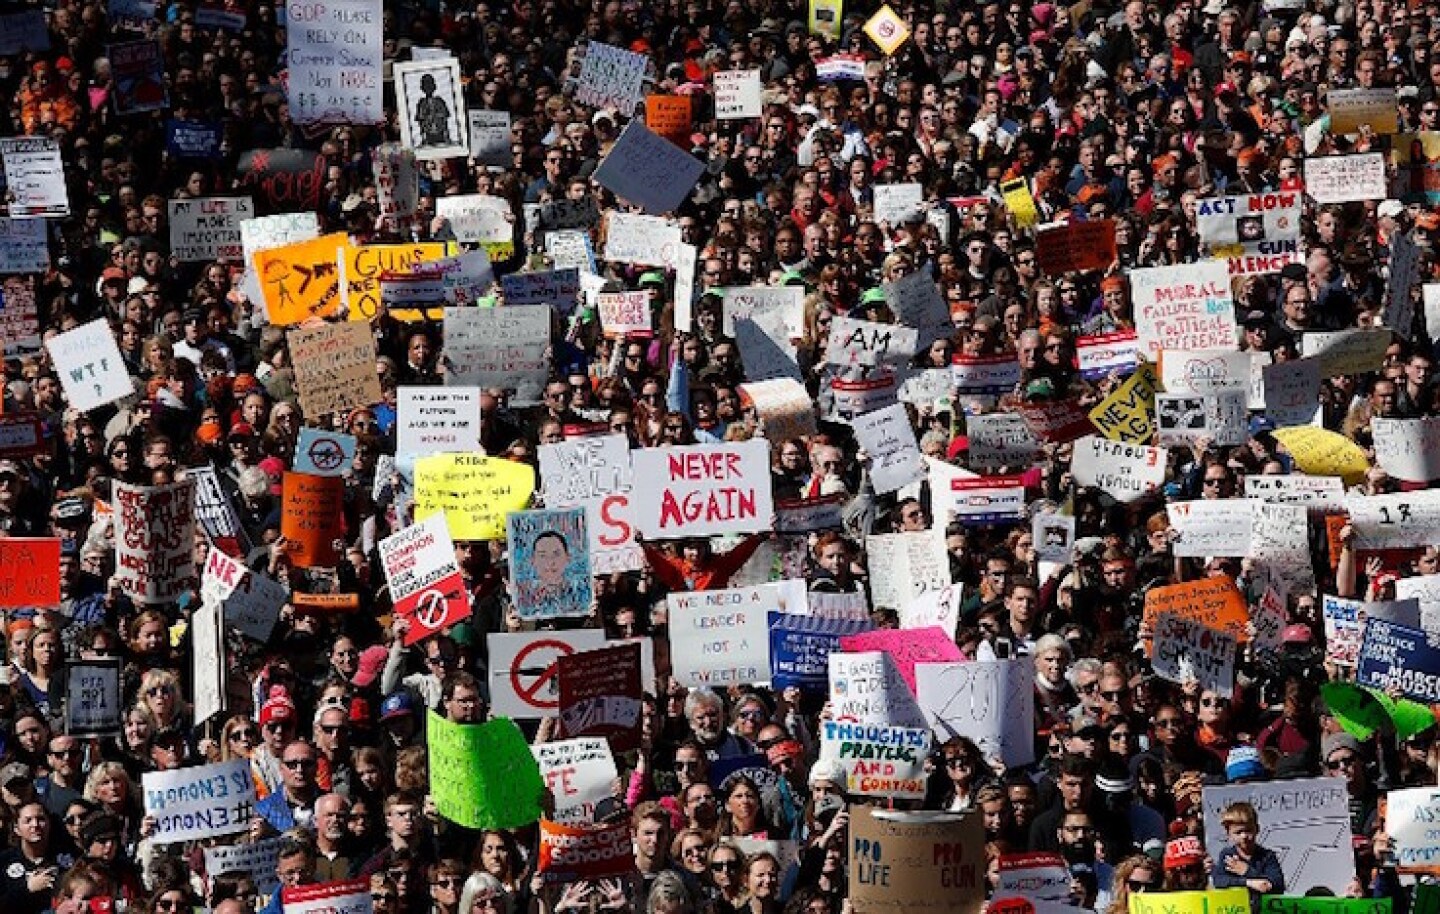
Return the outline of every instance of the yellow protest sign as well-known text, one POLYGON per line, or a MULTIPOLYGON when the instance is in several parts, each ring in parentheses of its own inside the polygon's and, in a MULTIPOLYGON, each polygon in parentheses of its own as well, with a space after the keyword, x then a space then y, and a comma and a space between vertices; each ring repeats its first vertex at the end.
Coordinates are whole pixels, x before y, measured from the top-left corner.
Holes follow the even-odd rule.
POLYGON ((1306 474, 1318 476, 1340 476, 1347 485, 1354 485, 1364 480, 1369 464, 1366 453, 1352 440, 1338 433, 1320 427, 1299 426, 1275 430, 1274 435, 1285 447, 1290 454, 1297 469, 1306 474))
POLYGON ((345 233, 336 233, 258 252, 254 256, 254 267, 259 278, 269 322, 279 326, 300 323, 313 317, 325 318, 338 313, 341 304, 337 251, 349 242, 345 233))
POLYGON ((910 37, 911 31, 904 21, 887 3, 881 7, 864 25, 863 30, 887 56, 891 56, 910 37))
MULTIPOLYGON (((416 265, 440 259, 447 255, 448 247, 443 241, 406 244, 345 245, 341 256, 344 273, 344 301, 350 321, 370 321, 379 313, 381 302, 381 277, 386 274, 403 274, 412 272, 416 265)), ((392 316, 403 321, 419 321, 425 319, 425 314, 417 308, 392 311, 392 316)), ((438 321, 442 315, 437 308, 430 316, 438 321)))
POLYGON ((1021 229, 1033 227, 1038 221, 1038 211, 1027 182, 1024 178, 1015 178, 1000 184, 1003 198, 1015 221, 1016 227, 1021 229))
POLYGON ((529 465, 502 459, 467 453, 444 453, 418 459, 415 464, 415 515, 419 521, 438 511, 445 511, 449 532, 454 540, 491 540, 504 539, 507 513, 522 510, 528 506, 535 487, 535 472, 529 465))
POLYGON ((833 41, 839 41, 842 36, 843 0, 808 0, 808 33, 824 36, 833 41))
POLYGON ((1249 914, 1250 908, 1248 890, 1243 887, 1217 890, 1156 893, 1131 893, 1129 899, 1129 914, 1249 914))
POLYGON ((1151 440, 1154 428, 1156 383, 1154 369, 1148 364, 1142 362, 1137 371, 1090 412, 1089 418, 1102 435, 1111 440, 1135 444, 1148 444, 1151 440))

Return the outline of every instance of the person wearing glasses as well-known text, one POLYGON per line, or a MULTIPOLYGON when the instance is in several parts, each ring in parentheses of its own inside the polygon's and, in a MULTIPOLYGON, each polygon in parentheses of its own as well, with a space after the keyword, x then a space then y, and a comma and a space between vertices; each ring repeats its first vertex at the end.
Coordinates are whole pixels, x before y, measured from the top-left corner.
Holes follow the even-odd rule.
POLYGON ((83 797, 84 780, 82 770, 84 749, 73 735, 56 735, 50 739, 47 751, 49 773, 36 781, 36 792, 52 815, 61 816, 69 805, 83 797))
POLYGON ((1162 879, 1162 872, 1150 856, 1143 854, 1134 854, 1127 857, 1115 866, 1113 880, 1110 893, 1111 903, 1103 914, 1129 914, 1129 897, 1132 893, 1139 894, 1160 890, 1162 879))
POLYGON ((405 659, 405 636, 411 625, 410 619, 397 616, 391 626, 392 640, 381 678, 381 693, 389 695, 402 688, 420 697, 428 708, 439 710, 442 699, 444 678, 458 667, 458 647, 448 636, 439 636, 426 639, 420 646, 424 653, 424 671, 402 676, 405 659))
MULTIPOLYGON (((317 750, 309 741, 296 739, 286 745, 281 755, 282 784, 280 789, 256 803, 250 831, 251 837, 257 839, 271 832, 280 834, 298 825, 309 828, 315 823, 315 804, 320 795, 320 789, 316 779, 318 760, 317 750)), ((313 875, 314 861, 312 853, 310 867, 313 875)))
POLYGON ((1347 732, 1330 733, 1322 739, 1321 752, 1324 767, 1323 776, 1344 780, 1346 789, 1351 820, 1352 835, 1370 834, 1370 829, 1377 810, 1379 792, 1371 779, 1366 760, 1359 741, 1347 732))
POLYGON ((949 740, 941 746, 934 759, 936 769, 932 777, 927 808, 937 808, 950 812, 966 812, 975 808, 975 797, 979 788, 991 780, 992 774, 978 745, 968 737, 958 736, 949 740))

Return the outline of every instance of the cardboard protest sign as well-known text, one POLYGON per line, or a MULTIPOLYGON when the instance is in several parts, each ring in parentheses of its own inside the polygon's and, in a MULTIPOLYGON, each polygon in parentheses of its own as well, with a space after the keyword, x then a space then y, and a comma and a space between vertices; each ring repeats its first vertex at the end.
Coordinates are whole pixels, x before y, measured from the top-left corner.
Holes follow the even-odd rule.
POLYGON ((1417 491, 1368 496, 1356 494, 1348 494, 1344 502, 1355 534, 1356 549, 1394 549, 1418 547, 1431 544, 1434 539, 1434 532, 1440 524, 1440 490, 1417 491))
POLYGON ((440 815, 457 824, 470 829, 500 829, 524 827, 538 820, 542 814, 541 801, 545 788, 538 766, 523 733, 513 721, 499 716, 484 724, 462 724, 449 721, 431 711, 427 712, 426 733, 429 752, 430 791, 440 815))
POLYGON ((116 568, 111 580, 133 601, 140 604, 158 604, 172 602, 198 582, 194 561, 195 529, 193 482, 187 481, 160 486, 136 486, 116 480, 112 492, 115 530, 116 568))
MULTIPOLYGON (((418 242, 407 244, 375 244, 353 245, 347 243, 337 247, 336 259, 341 270, 340 294, 349 320, 361 322, 373 320, 382 310, 382 277, 416 272, 423 264, 432 263, 448 254, 448 247, 442 242, 418 242)), ((417 319, 420 315, 406 316, 396 312, 396 318, 417 319)))
POLYGON ((329 567, 337 564, 340 555, 335 541, 343 536, 344 479, 336 477, 322 477, 286 471, 283 480, 283 491, 281 532, 290 544, 289 558, 298 567, 329 567))
POLYGON ((226 622, 248 637, 263 644, 268 640, 278 619, 280 609, 289 598, 288 588, 257 572, 215 547, 207 552, 202 574, 200 591, 202 602, 222 609, 226 622))
POLYGON ((211 878, 224 874, 248 874, 256 883, 257 889, 263 894, 271 894, 280 888, 278 876, 279 852, 283 839, 277 835, 251 843, 212 846, 204 848, 205 873, 211 878))
POLYGON ((0 608, 58 607, 61 601, 60 576, 59 568, 61 549, 60 538, 7 537, 0 540, 0 608))
MULTIPOLYGON (((1215 860, 1227 845, 1220 819, 1225 808, 1236 802, 1249 802, 1256 808, 1260 823, 1259 844, 1277 852, 1289 892, 1302 893, 1321 885, 1339 894, 1355 875, 1346 787, 1343 779, 1318 778, 1204 787, 1202 798, 1205 820, 1205 849, 1215 860)), ((1249 903, 1245 890, 1240 888, 1239 914, 1245 911, 1249 903)), ((1174 897, 1170 893, 1153 895, 1157 899, 1174 897)))
POLYGON ((71 215, 59 143, 50 137, 17 137, 0 140, 0 163, 4 167, 7 215, 12 218, 65 218, 71 215))
POLYGON ((514 400, 517 404, 539 403, 549 371, 549 329, 552 310, 546 305, 514 306, 508 305, 502 309, 446 308, 445 313, 445 359, 448 383, 479 387, 499 387, 515 391, 514 400))
POLYGON ((51 337, 45 344, 60 380, 70 407, 81 412, 90 411, 135 393, 110 325, 102 318, 51 337))
POLYGON ((832 653, 829 657, 829 691, 833 720, 850 723, 889 725, 916 728, 927 726, 926 718, 890 654, 883 651, 869 651, 861 653, 832 653))
POLYGON ((574 508, 510 512, 505 520, 510 556, 511 593, 516 611, 526 620, 585 616, 591 611, 592 581, 588 549, 589 541, 584 508, 574 508))
POLYGON ((242 240, 239 227, 241 222, 254 216, 253 200, 250 196, 238 197, 210 197, 186 199, 173 199, 168 202, 168 218, 172 256, 186 262, 202 261, 206 262, 224 258, 239 261, 243 256, 242 240))
POLYGON ((768 613, 780 610, 776 594, 771 588, 750 588, 674 593, 668 596, 673 674, 677 682, 690 687, 706 686, 715 687, 738 683, 768 682, 771 678, 769 640, 768 613))
POLYGON ((596 169, 592 177, 622 199, 639 206, 644 212, 659 215, 677 210, 689 195, 706 167, 702 161, 649 129, 640 121, 631 121, 596 169))
POLYGON ((411 645, 438 633, 470 616, 472 611, 469 595, 455 558, 454 547, 442 512, 430 516, 380 541, 379 550, 395 614, 410 621, 410 627, 405 636, 405 644, 411 645))
POLYGON ((1065 273, 1108 269, 1117 259, 1114 219, 1100 219, 1095 221, 1071 222, 1037 231, 1035 242, 1036 265, 1046 274, 1057 277, 1065 273))
POLYGON ((773 513, 768 444, 762 439, 730 444, 700 445, 638 450, 631 455, 636 478, 648 481, 631 493, 638 527, 647 538, 661 539, 769 530, 773 513))
POLYGON ((1204 395, 1243 390, 1248 387, 1251 373, 1250 352, 1217 349, 1213 350, 1186 352, 1163 350, 1159 353, 1159 368, 1161 384, 1167 394, 1204 395))
POLYGON ((628 821, 596 826, 567 825, 542 819, 540 823, 540 845, 536 869, 548 883, 569 885, 582 881, 627 874, 634 871, 633 844, 628 821))
POLYGON ((607 336, 617 338, 632 336, 650 336, 652 329, 650 295, 646 290, 637 291, 602 292, 597 296, 598 312, 601 326, 607 336))
POLYGON ((44 272, 50 265, 47 236, 47 224, 44 220, 0 218, 0 275, 44 272))
POLYGON ((440 454, 418 459, 415 466, 415 502, 417 520, 443 511, 452 538, 456 540, 490 540, 503 538, 506 514, 526 508, 534 491, 535 473, 529 466, 506 460, 473 454, 440 454))
POLYGON ((856 914, 972 914, 981 907, 985 891, 984 833, 980 815, 974 812, 964 815, 936 812, 897 812, 857 807, 851 818, 849 832, 849 899, 856 914))
POLYGON ((574 309, 577 297, 582 289, 580 268, 569 267, 552 270, 527 271, 508 274, 501 279, 503 297, 506 308, 530 305, 545 305, 566 315, 574 309))
POLYGON ((1238 334, 1227 268, 1223 262, 1202 261, 1196 263, 1132 270, 1130 275, 1136 327, 1143 352, 1153 359, 1161 349, 1192 350, 1237 348, 1238 334))
POLYGON ((1304 159, 1304 179, 1306 193, 1320 205, 1382 199, 1388 195, 1385 161, 1381 152, 1339 156, 1308 157, 1304 159))
POLYGON ((1279 272, 1289 263, 1300 263, 1299 236, 1303 200, 1301 193, 1292 191, 1203 199, 1197 202, 1196 225, 1201 241, 1209 247, 1211 256, 1224 259, 1231 276, 1253 275, 1279 272))
POLYGON ((925 799, 927 776, 925 765, 930 750, 931 733, 926 729, 844 723, 830 720, 823 722, 821 758, 837 760, 846 768, 846 792, 853 795, 916 799, 925 799))
POLYGON ((1164 483, 1167 459, 1163 449, 1114 441, 1092 435, 1078 440, 1073 446, 1071 467, 1076 486, 1096 487, 1121 503, 1128 503, 1151 493, 1164 483))
POLYGON ((1153 628, 1163 612, 1190 618, 1208 627, 1234 634, 1239 641, 1246 641, 1245 626, 1249 616, 1247 603, 1233 581, 1223 576, 1152 588, 1145 592, 1144 621, 1153 628))
POLYGON ((1398 132, 1398 110, 1396 88, 1379 88, 1327 89, 1326 94, 1326 106, 1330 119, 1330 132, 1337 135, 1346 134, 1358 134, 1364 126, 1375 134, 1393 134, 1398 132))
POLYGON ((715 116, 717 120, 728 120, 762 117, 761 81, 759 69, 738 70, 718 71, 712 75, 715 116))
POLYGON ((840 651, 840 640, 843 636, 871 629, 869 621, 816 618, 785 613, 770 613, 769 618, 769 644, 773 689, 782 690, 791 686, 822 693, 828 687, 828 659, 830 654, 840 651))
POLYGON ((1232 499, 1196 500, 1167 504, 1166 509, 1173 532, 1173 550, 1176 557, 1243 556, 1251 553, 1251 506, 1248 501, 1232 499))
POLYGON ((242 759, 221 763, 145 773, 141 782, 145 815, 155 817, 156 829, 150 840, 161 845, 215 837, 247 830, 254 814, 255 788, 248 761, 242 759))
POLYGON ((289 77, 286 86, 292 119, 298 124, 339 124, 372 125, 385 121, 382 99, 383 25, 380 0, 347 0, 312 2, 286 7, 291 28, 287 29, 289 77))
POLYGON ((583 825, 595 822, 595 808, 602 801, 612 796, 612 783, 618 775, 611 748, 604 738, 584 737, 532 744, 531 748, 544 783, 554 800, 555 806, 553 813, 555 821, 565 824, 583 825))
POLYGON ((511 205, 504 198, 491 195, 470 194, 440 197, 436 199, 436 215, 447 220, 456 239, 463 242, 483 244, 488 248, 512 249, 515 230, 511 205))
POLYGON ((1212 629, 1190 619, 1166 613, 1158 615, 1155 630, 1152 666, 1157 676, 1176 683, 1198 682, 1201 687, 1228 698, 1233 692, 1237 641, 1233 635, 1212 629))
POLYGON ((1356 374, 1377 370, 1382 366, 1385 354, 1393 337, 1390 329, 1353 328, 1334 332, 1306 332, 1300 335, 1300 349, 1302 357, 1319 359, 1322 377, 1356 374))
POLYGON ((320 476, 343 476, 352 469, 358 441, 354 436, 307 427, 301 427, 295 450, 294 471, 320 476))
POLYGON ((796 379, 787 377, 742 384, 738 387, 742 396, 756 410, 766 440, 773 445, 814 434, 816 430, 814 402, 803 385, 796 379))
POLYGON ((870 474, 875 493, 883 495, 926 477, 925 467, 905 406, 898 404, 857 417, 851 421, 858 445, 867 452, 871 461, 870 474))
POLYGON ((1308 532, 1308 512, 1304 506, 1251 502, 1250 556, 1255 560, 1257 582, 1265 582, 1285 593, 1314 587, 1314 578, 1310 554, 1308 532))
POLYGON ((682 238, 678 227, 659 217, 616 212, 607 214, 604 253, 604 260, 620 263, 628 263, 639 266, 673 267, 678 260, 682 238))
POLYGON ((1033 732, 1034 664, 1027 657, 1014 660, 922 663, 915 666, 916 694, 920 706, 937 740, 943 743, 956 736, 965 736, 975 741, 987 759, 999 758, 1009 767, 1027 765, 1034 761, 1035 743, 1033 732))
POLYGON ((561 708, 560 721, 563 732, 570 737, 592 736, 607 739, 614 751, 627 751, 640 746, 643 697, 641 645, 635 641, 575 654, 559 658, 557 675, 561 708))
POLYGON ((397 453, 410 455, 480 450, 480 426, 481 420, 480 389, 475 387, 400 386, 397 391, 396 415, 397 453))
POLYGON ((118 659, 96 659, 67 665, 64 708, 65 733, 76 736, 92 736, 116 734, 121 732, 123 711, 120 677, 120 663, 118 659))
POLYGON ((1373 617, 1364 622, 1362 637, 1356 662, 1356 683, 1382 690, 1397 688, 1405 695, 1430 704, 1440 703, 1440 648, 1432 646, 1423 630, 1373 617))
POLYGON ((1440 417, 1423 417, 1412 419, 1395 419, 1376 416, 1371 419, 1371 429, 1377 465, 1392 477, 1409 482, 1426 483, 1440 477, 1440 417))
MULTIPOLYGON (((337 314, 341 305, 341 287, 337 253, 349 240, 342 232, 295 242, 259 251, 254 256, 254 264, 270 323, 281 326, 300 323, 312 317, 325 318, 337 314)), ((292 353, 292 361, 298 366, 301 361, 292 353)))

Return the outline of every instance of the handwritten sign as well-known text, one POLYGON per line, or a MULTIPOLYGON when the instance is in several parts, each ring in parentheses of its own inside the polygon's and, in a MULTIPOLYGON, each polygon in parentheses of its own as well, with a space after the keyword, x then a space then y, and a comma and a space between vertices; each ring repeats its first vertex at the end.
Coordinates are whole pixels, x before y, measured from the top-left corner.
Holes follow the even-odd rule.
POLYGON ((270 322, 277 325, 297 324, 314 317, 324 318, 337 314, 341 305, 341 287, 337 253, 347 242, 347 237, 341 232, 261 250, 254 255, 254 264, 270 322))
POLYGON ((913 356, 918 346, 919 333, 917 329, 898 325, 877 323, 845 317, 836 316, 833 320, 825 354, 825 362, 841 366, 861 366, 872 367, 888 363, 903 363, 913 356))
POLYGON ((66 665, 65 720, 65 733, 76 736, 107 735, 120 733, 124 708, 121 702, 120 665, 118 660, 92 660, 66 665))
POLYGON ((382 103, 383 13, 381 0, 311 0, 287 5, 287 40, 289 75, 286 85, 292 119, 299 124, 340 124, 371 125, 383 123, 386 117, 382 103))
POLYGON ((246 197, 211 197, 168 200, 168 216, 172 256, 186 262, 211 261, 223 258, 238 261, 244 256, 239 224, 254 215, 253 198, 246 197))
POLYGON ((1153 358, 1163 349, 1187 350, 1232 349, 1237 348, 1238 334, 1227 268, 1220 262, 1203 261, 1195 263, 1133 270, 1130 274, 1136 327, 1143 352, 1153 358))
POLYGON ((1144 444, 1152 440, 1155 426, 1155 404, 1157 393, 1154 371, 1148 364, 1144 364, 1088 413, 1088 417, 1095 428, 1109 440, 1134 444, 1144 444))
POLYGON ((52 337, 45 344, 60 380, 70 407, 80 411, 89 411, 134 394, 134 390, 110 325, 102 318, 52 337))
POLYGON ((417 518, 422 519, 443 510, 450 534, 455 540, 491 540, 504 538, 506 513, 526 508, 534 489, 535 473, 529 466, 476 454, 440 454, 417 459, 415 473, 415 501, 417 518))
POLYGON ((1300 193, 1292 191, 1203 199, 1197 202, 1196 225, 1201 241, 1208 246, 1212 256, 1225 259, 1231 276, 1254 275, 1278 272, 1288 264, 1301 262, 1299 250, 1299 236, 1303 199, 1300 193))
POLYGON ((64 218, 70 216, 70 208, 64 176, 64 168, 58 143, 50 137, 0 138, 0 161, 4 169, 9 216, 13 218, 64 218))
POLYGON ((729 120, 762 117, 761 76, 759 69, 717 71, 712 75, 715 116, 717 120, 729 120))
POLYGON ((538 403, 549 372, 549 331, 552 309, 543 305, 509 306, 500 309, 446 308, 445 313, 445 359, 448 383, 482 388, 498 387, 514 391, 516 404, 538 403))
POLYGON ((706 686, 717 687, 749 682, 768 682, 771 678, 769 642, 768 613, 780 610, 775 592, 767 588, 740 588, 668 595, 672 659, 676 681, 691 687, 706 686))
POLYGON ((1233 693, 1237 641, 1233 635, 1209 628, 1190 619, 1162 612, 1158 617, 1155 630, 1152 666, 1157 676, 1177 683, 1198 682, 1201 687, 1226 697, 1233 693))
POLYGON ((376 349, 369 325, 353 323, 328 323, 294 328, 286 333, 295 372, 295 382, 304 414, 313 419, 332 413, 379 403, 382 395, 375 369, 376 349))
POLYGON ((1342 156, 1308 157, 1304 159, 1304 177, 1306 191, 1319 205, 1383 199, 1388 195, 1385 160, 1381 152, 1342 156))
POLYGON ((981 909, 985 892, 984 829, 979 814, 961 815, 937 812, 895 812, 857 806, 848 830, 849 888, 848 897, 855 914, 960 914, 981 909))
POLYGON ((1232 579, 1222 576, 1152 588, 1146 591, 1143 620, 1153 628, 1160 615, 1167 613, 1191 619, 1210 628, 1230 633, 1241 641, 1249 640, 1245 632, 1249 615, 1247 603, 1232 579))
POLYGON ((602 292, 597 296, 598 310, 601 325, 606 335, 611 337, 649 336, 652 329, 650 295, 646 290, 616 292, 602 292))
POLYGON ((645 536, 660 539, 769 530, 773 508, 769 467, 769 447, 764 440, 718 445, 704 445, 638 450, 631 455, 636 477, 648 482, 631 493, 639 528, 645 536))
POLYGON ((1034 761, 1033 711, 1034 691, 1034 664, 1023 658, 1018 660, 918 663, 915 668, 917 699, 937 740, 944 742, 956 736, 964 736, 976 742, 985 758, 1002 760, 1007 766, 1027 765, 1034 761))
POLYGON ((195 549, 194 482, 187 481, 160 486, 136 486, 116 481, 112 493, 115 525, 116 569, 111 580, 135 603, 158 604, 171 602, 197 583, 194 556, 195 549))
POLYGON ((454 723, 430 711, 427 716, 426 734, 429 752, 430 791, 440 815, 461 826, 473 829, 519 828, 537 821, 541 814, 541 801, 545 787, 537 764, 523 733, 512 720, 498 717, 480 725, 454 723))
POLYGON ((1371 429, 1377 465, 1391 476, 1408 482, 1425 483, 1440 477, 1440 418, 1424 417, 1413 419, 1393 419, 1376 416, 1371 419, 1371 429))
POLYGON ((156 828, 151 840, 157 844, 170 844, 231 834, 247 830, 254 813, 255 789, 248 762, 244 759, 208 765, 145 773, 141 779, 145 814, 156 819, 156 828))
POLYGON ((631 121, 594 173, 593 179, 612 191, 619 197, 640 206, 647 213, 658 215, 674 211, 683 203, 706 167, 703 162, 652 131, 639 121, 631 121))
POLYGON ((832 653, 829 658, 830 705, 834 720, 839 722, 923 728, 927 723, 910 687, 906 684, 890 655, 882 651, 869 651, 861 653, 832 653))
POLYGON ((314 476, 288 471, 284 474, 281 533, 291 543, 290 560, 298 567, 331 567, 339 561, 339 555, 335 543, 343 534, 343 506, 345 483, 343 478, 314 476))
POLYGON ((641 742, 643 697, 641 643, 632 641, 561 657, 557 664, 560 701, 560 724, 566 736, 597 736, 607 739, 613 751, 626 751, 640 747, 641 742))
MULTIPOLYGON (((1205 787, 1202 794, 1206 851, 1216 860, 1227 844, 1220 820, 1225 809, 1235 802, 1248 802, 1257 810, 1260 825, 1259 844, 1277 852, 1289 892, 1302 893, 1320 885, 1342 894, 1355 873, 1346 787, 1342 778, 1317 778, 1205 787), (1297 815, 1296 810, 1305 810, 1304 816, 1297 815)), ((1238 893, 1234 914, 1242 914, 1249 909, 1248 892, 1243 888, 1227 891, 1238 893)), ((1150 896, 1168 903, 1176 893, 1164 893, 1150 896)))
POLYGON ((1440 528, 1440 490, 1427 490, 1370 496, 1351 494, 1344 500, 1354 528, 1356 548, 1370 550, 1409 548, 1429 545, 1434 542, 1434 531, 1440 528))
POLYGON ((823 723, 821 758, 838 761, 846 769, 846 791, 853 795, 916 799, 925 799, 927 781, 926 762, 930 749, 931 735, 928 729, 856 724, 828 720, 823 723))
POLYGON ((926 472, 917 441, 904 405, 898 404, 856 417, 851 423, 858 443, 868 454, 871 460, 870 474, 875 493, 883 495, 925 478, 926 472))
POLYGON ((1393 134, 1398 132, 1398 109, 1396 88, 1385 88, 1329 89, 1326 93, 1326 107, 1330 116, 1330 133, 1338 135, 1359 133, 1362 127, 1366 127, 1375 134, 1393 134))
POLYGON ((1108 269, 1117 259, 1114 219, 1102 219, 1091 221, 1067 223, 1038 231, 1035 241, 1036 265, 1049 276, 1059 276, 1065 273, 1108 269))
POLYGON ((1159 448, 1108 440, 1092 435, 1075 441, 1072 457, 1072 472, 1076 486, 1094 486, 1122 503, 1128 503, 1152 492, 1163 484, 1167 462, 1165 452, 1159 448))
POLYGON ((584 737, 533 744, 531 748, 544 782, 554 799, 555 807, 553 814, 556 822, 587 826, 595 822, 595 806, 612 795, 612 783, 618 775, 612 751, 604 738, 584 737))
POLYGON ((379 552, 396 615, 409 620, 410 626, 404 642, 410 646, 470 616, 472 611, 470 600, 455 557, 454 547, 443 514, 434 514, 380 541, 379 552))

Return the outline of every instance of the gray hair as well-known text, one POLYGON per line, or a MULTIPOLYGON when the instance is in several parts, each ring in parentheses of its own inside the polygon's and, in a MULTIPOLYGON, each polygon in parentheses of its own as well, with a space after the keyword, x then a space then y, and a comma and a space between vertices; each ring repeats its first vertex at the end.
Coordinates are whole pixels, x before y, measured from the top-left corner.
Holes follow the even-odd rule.
POLYGON ((1098 677, 1103 673, 1103 665, 1097 658, 1087 657, 1076 661, 1067 672, 1066 678, 1071 685, 1078 690, 1078 678, 1083 673, 1088 673, 1098 677))
POLYGON ((465 880, 460 897, 458 911, 467 912, 472 910, 477 896, 493 894, 501 898, 501 914, 510 914, 512 907, 512 899, 498 879, 486 872, 475 872, 465 880))
POLYGON ((647 914, 654 914, 662 904, 677 902, 683 906, 681 910, 689 912, 694 910, 694 904, 683 880, 674 870, 665 870, 658 874, 647 897, 646 908, 647 914))
POLYGON ((237 486, 242 495, 252 498, 259 498, 269 493, 270 485, 269 478, 265 472, 256 465, 245 469, 240 473, 237 482, 237 486))
POLYGON ((1037 640, 1033 653, 1037 657, 1053 650, 1058 650, 1069 660, 1073 659, 1073 650, 1070 644, 1066 639, 1055 633, 1047 633, 1037 640))
POLYGON ((724 702, 714 690, 704 686, 691 689, 685 700, 684 713, 687 719, 703 706, 709 706, 717 708, 723 716, 724 708, 724 702))

